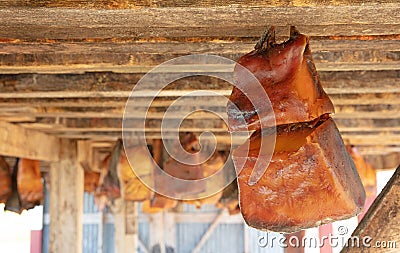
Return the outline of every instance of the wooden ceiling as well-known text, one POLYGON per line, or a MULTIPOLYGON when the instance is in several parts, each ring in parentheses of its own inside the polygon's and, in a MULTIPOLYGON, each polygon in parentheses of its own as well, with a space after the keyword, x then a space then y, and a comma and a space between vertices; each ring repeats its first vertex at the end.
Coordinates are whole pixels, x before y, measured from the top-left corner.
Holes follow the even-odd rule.
MULTIPOLYGON (((141 77, 153 67, 175 57, 192 54, 214 54, 236 60, 242 55, 252 50, 257 40, 268 25, 277 26, 278 40, 288 38, 289 25, 295 25, 300 32, 310 36, 311 49, 324 88, 334 103, 336 110, 334 118, 346 142, 355 145, 377 169, 395 168, 400 162, 400 1, 383 0, 366 3, 362 1, 308 1, 304 0, 252 1, 176 1, 107 0, 91 1, 4 1, 0 0, 0 150, 2 154, 29 157, 48 161, 57 160, 60 147, 60 138, 86 140, 85 145, 95 153, 107 152, 115 140, 121 136, 121 125, 125 104, 132 89, 141 77)), ((211 90, 228 97, 232 85, 215 78, 201 76, 182 79, 172 84, 155 101, 149 111, 147 133, 149 139, 160 138, 159 130, 163 113, 174 100, 186 91, 199 90, 211 90)), ((222 142, 227 142, 229 136, 226 125, 211 114, 200 113, 193 115, 184 121, 181 130, 200 133, 206 130, 212 130, 222 142)), ((199 97, 197 102, 215 105, 215 110, 224 112, 226 103, 215 97, 199 97)), ((137 96, 136 101, 139 109, 143 98, 137 96)), ((138 128, 128 129, 134 133, 138 128)), ((220 71, 229 73, 229 68, 220 71)))

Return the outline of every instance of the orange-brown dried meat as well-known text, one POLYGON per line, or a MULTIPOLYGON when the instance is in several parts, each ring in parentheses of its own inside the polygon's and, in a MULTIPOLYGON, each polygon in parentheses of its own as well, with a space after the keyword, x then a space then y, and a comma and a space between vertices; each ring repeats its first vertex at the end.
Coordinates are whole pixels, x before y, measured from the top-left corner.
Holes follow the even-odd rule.
MULTIPOLYGON (((334 112, 333 104, 321 86, 319 78, 314 65, 309 45, 309 38, 292 29, 292 33, 289 40, 280 44, 276 44, 274 40, 274 30, 271 28, 264 41, 259 42, 255 50, 241 57, 234 69, 234 75, 235 85, 244 89, 245 93, 248 89, 253 89, 254 81, 250 80, 241 65, 248 70, 255 76, 262 86, 269 98, 271 103, 276 122, 276 124, 270 116, 269 108, 259 108, 255 109, 247 96, 239 88, 234 87, 227 106, 228 119, 230 131, 254 130, 278 125, 302 122, 307 122, 317 118, 324 114, 334 112), (265 113, 265 117, 260 119, 257 113, 257 109, 260 114, 265 113), (240 119, 244 117, 245 123, 240 119)), ((259 97, 253 99, 265 99, 260 93, 259 97)))
POLYGON ((153 210, 157 209, 155 208, 164 209, 170 209, 176 207, 178 203, 178 200, 171 198, 165 196, 160 194, 156 193, 152 199, 150 201, 150 208, 153 210))
POLYGON ((233 157, 235 164, 246 163, 238 175, 240 206, 242 214, 248 225, 259 229, 283 232, 291 232, 354 216, 360 212, 365 202, 365 193, 353 162, 346 149, 335 124, 332 119, 328 119, 316 127, 311 127, 303 125, 292 131, 285 128, 278 128, 275 150, 270 163, 262 177, 253 185, 249 185, 249 179, 255 165, 255 161, 267 155, 263 149, 259 155, 261 138, 267 139, 271 138, 260 130, 255 132, 247 142, 251 142, 248 154, 246 143, 233 152, 233 157))
POLYGON ((90 171, 85 170, 84 173, 84 191, 90 193, 94 193, 99 185, 100 176, 100 172, 90 171))
POLYGON ((26 209, 30 209, 37 205, 41 205, 40 204, 43 198, 43 185, 40 172, 40 168, 39 161, 27 159, 20 159, 18 164, 17 185, 18 191, 20 198, 22 208, 26 209))
POLYGON ((363 185, 366 192, 367 197, 375 197, 376 195, 376 170, 368 163, 367 163, 359 152, 356 147, 352 146, 347 146, 347 149, 354 162, 359 175, 361 179, 363 185))
POLYGON ((0 203, 6 203, 7 199, 11 196, 12 192, 11 175, 9 166, 2 156, 0 156, 0 203))
POLYGON ((128 148, 126 151, 126 156, 124 152, 120 159, 118 166, 118 175, 120 180, 121 190, 123 196, 125 200, 136 201, 143 201, 152 197, 152 191, 141 181, 144 180, 148 181, 153 180, 153 176, 152 176, 154 164, 152 159, 147 150, 146 147, 137 146, 137 147, 128 148), (127 156, 129 156, 129 160, 128 162, 127 156), (132 163, 133 169, 129 161, 132 163))

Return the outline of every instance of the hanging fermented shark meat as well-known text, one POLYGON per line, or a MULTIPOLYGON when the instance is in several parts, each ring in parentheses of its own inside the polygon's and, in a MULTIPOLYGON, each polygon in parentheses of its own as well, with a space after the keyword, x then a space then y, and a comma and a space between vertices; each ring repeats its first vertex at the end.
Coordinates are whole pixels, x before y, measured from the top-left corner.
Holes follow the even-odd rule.
MULTIPOLYGON (((193 180, 188 188, 186 184, 181 184, 178 182, 173 185, 164 186, 162 187, 167 187, 172 190, 177 197, 188 198, 196 198, 197 194, 201 193, 205 191, 206 187, 205 183, 201 181, 195 181, 203 178, 203 169, 200 164, 194 165, 182 163, 170 157, 164 164, 164 171, 173 177, 186 180, 193 180)), ((186 133, 181 140, 182 146, 186 152, 190 153, 190 155, 194 155, 194 158, 190 160, 193 162, 200 161, 201 157, 197 152, 199 151, 199 145, 198 141, 196 137, 193 133, 186 133)), ((182 152, 177 155, 178 158, 182 158, 184 161, 187 156, 187 153, 182 152)))
POLYGON ((220 199, 216 205, 219 208, 227 208, 231 216, 240 212, 239 206, 238 189, 237 180, 233 180, 227 187, 226 186, 222 192, 222 195, 220 199))
POLYGON ((142 213, 150 214, 155 213, 161 212, 164 208, 152 207, 151 204, 151 200, 146 200, 142 202, 142 213))
POLYGON ((94 193, 99 185, 100 176, 100 172, 90 171, 85 170, 84 173, 84 191, 90 193, 94 193))
POLYGON ((181 163, 171 158, 165 163, 164 167, 164 171, 173 177, 186 180, 193 180, 189 187, 185 184, 176 183, 175 185, 169 185, 168 187, 173 190, 176 195, 181 197, 188 198, 195 198, 197 194, 201 193, 205 191, 205 186, 204 182, 194 181, 203 178, 203 174, 202 170, 201 165, 189 165, 181 163))
POLYGON ((157 193, 155 193, 153 198, 150 201, 150 207, 153 208, 166 209, 170 209, 176 207, 178 203, 178 200, 171 198, 165 196, 157 193))
POLYGON ((173 198, 168 197, 161 194, 159 193, 165 193, 170 186, 164 177, 160 177, 159 173, 157 171, 154 176, 155 180, 156 193, 155 193, 153 197, 150 201, 149 206, 152 210, 156 211, 158 209, 170 209, 176 207, 178 203, 178 200, 173 198))
MULTIPOLYGON (((354 216, 360 212, 365 202, 365 193, 353 162, 348 154, 338 130, 330 115, 334 110, 330 100, 323 90, 313 63, 307 37, 298 33, 292 26, 290 39, 282 44, 275 44, 273 27, 269 30, 256 46, 256 50, 242 57, 239 62, 257 77, 270 99, 276 122, 269 121, 269 117, 259 119, 256 112, 245 95, 234 88, 231 97, 232 103, 228 104, 229 126, 231 131, 250 129, 256 130, 246 142, 234 151, 232 155, 238 176, 239 198, 241 212, 247 224, 258 229, 282 232, 291 232, 354 216), (276 124, 276 143, 273 151, 269 150, 268 143, 273 143, 274 135, 274 124, 276 124), (240 115, 244 116, 245 124, 239 122, 240 115), (238 107, 240 111, 234 110, 233 104, 238 107), (258 175, 255 181, 253 175, 258 175)), ((240 71, 234 73, 238 84, 246 90, 246 79, 242 78, 240 71)), ((269 108, 256 108, 260 112, 269 108)))
POLYGON ((374 168, 368 163, 367 163, 359 152, 356 147, 352 146, 346 146, 347 149, 355 164, 355 166, 361 179, 363 185, 366 192, 366 196, 369 197, 375 197, 376 195, 376 172, 374 168))
POLYGON ((20 196, 18 192, 17 181, 18 172, 19 168, 18 163, 19 165, 19 158, 17 158, 15 164, 14 164, 11 176, 12 192, 11 196, 7 199, 5 206, 5 210, 13 212, 18 213, 20 214, 23 210, 23 208, 21 205, 20 196))
POLYGON ((109 202, 121 197, 120 184, 117 169, 121 154, 123 148, 121 140, 118 140, 113 148, 112 153, 106 157, 104 159, 101 164, 101 170, 99 184, 95 192, 95 203, 99 210, 103 210, 108 203, 109 202))
MULTIPOLYGON (((277 125, 310 121, 324 114, 334 112, 333 105, 329 98, 322 88, 316 69, 313 62, 311 52, 309 48, 309 39, 304 35, 300 34, 293 28, 291 28, 291 36, 289 40, 281 44, 275 44, 275 32, 272 26, 267 34, 262 38, 256 46, 255 50, 241 57, 234 69, 234 77, 235 85, 245 89, 254 85, 251 80, 240 65, 250 71, 257 79, 264 89, 270 100, 277 125)), ((259 114, 265 113, 265 117, 260 119, 255 108, 246 95, 239 88, 234 87, 227 106, 229 129, 233 131, 253 130, 270 127, 275 125, 273 118, 269 117, 269 108, 257 108, 259 114)), ((264 95, 259 97, 264 100, 264 95)))
POLYGON ((118 173, 120 181, 121 187, 121 191, 122 195, 125 200, 136 201, 143 201, 151 198, 152 192, 141 180, 147 181, 152 180, 152 175, 154 164, 152 159, 145 147, 136 147, 127 149, 126 154, 122 153, 118 167, 118 173), (135 172, 133 170, 127 158, 128 155, 135 172), (139 180, 138 176, 141 178, 139 180))
MULTIPOLYGON (((201 165, 194 165, 182 163, 170 157, 164 164, 163 167, 164 172, 155 172, 155 187, 156 193, 150 204, 151 207, 166 208, 171 208, 176 206, 178 202, 177 199, 196 199, 197 194, 204 192, 206 186, 204 182, 194 181, 203 178, 203 173, 201 165), (187 185, 180 182, 175 182, 172 186, 162 173, 166 173, 175 178, 187 180, 193 180, 189 187, 187 185), (168 192, 175 198, 172 198, 162 195, 168 192)), ((192 133, 186 133, 180 135, 180 143, 175 144, 176 147, 181 145, 186 152, 193 154, 199 150, 198 145, 199 145, 196 136, 192 133)), ((175 152, 178 158, 187 158, 187 154, 184 152, 175 152)), ((193 161, 200 159, 200 156, 195 154, 193 161)))
POLYGON ((43 198, 43 183, 41 178, 39 161, 27 159, 20 159, 18 167, 17 182, 18 191, 20 196, 21 205, 23 209, 30 209, 40 204, 43 198))
POLYGON ((108 164, 110 160, 111 155, 109 155, 105 157, 101 163, 100 172, 99 184, 95 191, 95 195, 94 200, 95 200, 95 204, 100 211, 101 211, 107 206, 108 202, 108 196, 106 187, 104 182, 106 177, 108 173, 108 164))
POLYGON ((10 169, 7 163, 1 155, 0 158, 0 203, 6 203, 7 199, 11 196, 12 192, 12 187, 11 178, 10 169))
POLYGON ((269 134, 263 135, 263 130, 257 130, 248 141, 233 152, 233 157, 235 164, 245 163, 243 169, 239 172, 238 179, 241 212, 244 218, 249 225, 256 228, 282 232, 291 232, 354 216, 360 212, 364 204, 365 198, 365 193, 353 162, 347 152, 333 120, 329 120, 315 122, 315 125, 308 126, 304 124, 293 130, 287 125, 278 127, 275 149, 270 163, 264 175, 253 185, 249 185, 249 179, 257 160, 266 155, 265 150, 260 150, 261 138, 269 139, 269 134), (246 151, 249 143, 249 152, 246 151))
MULTIPOLYGON (((206 189, 220 189, 224 184, 224 177, 223 173, 215 174, 223 168, 224 164, 224 160, 221 155, 216 151, 207 161, 200 165, 203 172, 203 177, 201 178, 206 178, 211 176, 213 177, 206 181, 206 189)), ((187 203, 196 205, 198 208, 204 204, 216 204, 222 196, 222 191, 218 191, 207 197, 201 198, 195 200, 185 201, 187 203)))

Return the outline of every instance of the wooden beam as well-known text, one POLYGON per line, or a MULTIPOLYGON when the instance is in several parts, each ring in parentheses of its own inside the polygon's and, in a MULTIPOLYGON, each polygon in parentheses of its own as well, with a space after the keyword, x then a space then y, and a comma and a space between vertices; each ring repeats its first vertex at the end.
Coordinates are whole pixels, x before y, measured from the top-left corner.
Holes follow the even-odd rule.
POLYGON ((395 4, 369 4, 349 6, 341 6, 329 5, 325 6, 245 7, 230 6, 213 8, 179 7, 173 9, 173 16, 170 8, 153 8, 113 10, 70 9, 62 8, 1 8, 0 13, 0 37, 27 40, 35 40, 40 38, 57 39, 67 39, 135 37, 155 37, 204 36, 259 36, 265 28, 265 24, 278 24, 282 26, 296 25, 303 32, 312 36, 319 35, 385 34, 399 34, 400 7, 395 4), (14 18, 18 12, 18 19, 14 18))
MULTIPOLYGON (((0 65, 0 72, 4 74, 36 73, 45 74, 57 74, 61 73, 66 74, 81 74, 87 72, 104 72, 127 73, 149 73, 156 65, 140 65, 136 64, 116 65, 113 63, 100 63, 96 64, 90 64, 56 65, 8 66, 0 65)), ((398 61, 384 62, 323 62, 318 62, 316 59, 315 63, 318 71, 377 71, 400 70, 399 63, 398 61)), ((234 65, 217 65, 209 64, 207 65, 199 66, 195 69, 181 65, 182 66, 167 67, 158 70, 159 72, 166 73, 176 72, 181 73, 191 72, 200 74, 219 73, 223 73, 232 72, 234 65)), ((174 58, 174 56, 157 63, 159 64, 174 58)))
POLYGON ((74 252, 78 253, 82 252, 82 234, 83 196, 83 190, 84 180, 83 169, 78 165, 77 158, 77 143, 73 140, 61 140, 60 144, 62 148, 60 151, 60 161, 51 163, 50 180, 51 184, 50 191, 50 252, 54 252, 67 253, 74 252))
POLYGON ((149 248, 150 252, 155 252, 166 253, 165 236, 166 238, 165 228, 164 211, 158 213, 150 214, 150 226, 149 231, 150 229, 149 248))
POLYGON ((376 242, 380 241, 386 245, 385 252, 398 252, 398 244, 400 240, 400 216, 398 215, 398 211, 400 195, 400 166, 399 166, 392 177, 379 195, 375 200, 355 230, 352 235, 353 239, 359 237, 360 245, 354 244, 349 240, 348 247, 344 247, 342 251, 344 253, 358 251, 368 251, 372 248, 376 248, 376 242), (367 238, 367 243, 372 246, 365 245, 365 238, 367 238))
MULTIPOLYGON (((165 232, 165 245, 167 249, 169 249, 168 248, 173 250, 173 252, 176 252, 177 244, 181 242, 177 241, 176 234, 176 230, 177 225, 175 219, 175 217, 176 213, 174 212, 166 211, 164 214, 164 219, 165 229, 164 234, 165 232)), ((167 250, 167 252, 171 252, 169 251, 167 250)))
MULTIPOLYGON (((314 0, 308 1, 302 0, 298 1, 290 0, 266 0, 268 1, 259 0, 245 1, 241 2, 230 0, 208 1, 197 1, 193 0, 179 1, 169 1, 155 0, 151 2, 139 0, 118 0, 111 2, 107 0, 86 1, 78 0, 63 1, 61 0, 46 1, 40 0, 42 1, 0 1, 0 7, 53 7, 73 8, 114 9, 132 9, 152 7, 153 8, 193 7, 211 7, 234 6, 241 6, 245 7, 252 6, 276 6, 274 7, 283 6, 316 6, 314 5, 323 6, 332 5, 332 1, 320 1, 314 0)), ((357 5, 364 4, 363 0, 342 0, 344 1, 334 2, 335 5, 357 5)), ((390 0, 380 0, 379 3, 381 4, 396 3, 396 1, 390 0)))
MULTIPOLYGON (((88 114, 85 118, 37 118, 35 122, 23 123, 19 124, 28 129, 38 130, 49 133, 76 132, 102 132, 106 131, 115 132, 122 132, 122 122, 121 115, 119 118, 115 117, 108 118, 103 115, 96 115, 104 118, 97 118, 95 114, 92 119, 88 114)), ((374 132, 388 133, 393 132, 400 131, 400 117, 396 117, 383 113, 383 115, 376 114, 377 118, 368 118, 368 116, 375 116, 372 114, 364 114, 364 118, 359 117, 354 117, 355 113, 349 113, 341 115, 339 114, 333 116, 338 127, 341 132, 359 132, 359 134, 374 132), (384 117, 386 114, 387 118, 384 117)), ((213 115, 203 114, 198 115, 194 114, 184 119, 179 129, 163 129, 166 131, 174 132, 179 130, 182 131, 195 131, 195 132, 207 130, 218 132, 228 132, 227 127, 224 121, 213 115)), ((162 118, 163 114, 150 114, 146 122, 146 132, 159 131, 161 128, 161 122, 166 123, 184 118, 178 116, 162 118)), ((141 121, 134 119, 125 119, 126 126, 125 131, 134 132, 139 132, 143 131, 142 125, 140 125, 141 121)))
MULTIPOLYGON (((216 43, 214 39, 209 42, 161 42, 155 43, 130 41, 117 43, 105 42, 46 42, 36 42, 26 43, 16 42, 2 43, 0 50, 0 72, 9 74, 28 73, 83 73, 87 71, 110 71, 124 73, 145 73, 153 67, 171 59, 181 56, 192 54, 209 54, 218 55, 236 60, 242 55, 252 51, 257 39, 251 42, 233 41, 224 42, 223 40, 216 43)), ((398 65, 399 43, 399 39, 381 40, 378 36, 376 40, 311 40, 310 44, 312 48, 314 60, 318 71, 383 70, 399 69, 398 65)), ((222 72, 232 70, 231 66, 224 67, 219 66, 222 72)))
POLYGON ((10 156, 27 158, 36 160, 51 161, 59 161, 60 148, 60 141, 57 137, 46 134, 41 132, 23 128, 23 127, 13 124, 0 121, 0 153, 3 155, 10 156))
POLYGON ((78 141, 77 146, 78 151, 77 154, 77 159, 80 165, 83 169, 87 171, 91 171, 94 170, 94 165, 93 167, 94 161, 94 152, 93 148, 91 146, 91 141, 78 141))
POLYGON ((367 155, 367 154, 363 156, 367 162, 377 169, 383 169, 381 170, 388 169, 393 169, 397 167, 400 163, 400 151, 395 151, 390 153, 381 155, 367 155))
MULTIPOLYGON (((9 98, 0 98, 0 111, 3 116, 12 115, 20 110, 25 113, 45 113, 47 107, 71 107, 70 111, 79 111, 79 108, 117 107, 121 108, 125 106, 129 95, 128 93, 109 93, 105 92, 89 93, 84 94, 76 92, 60 92, 55 94, 39 95, 43 98, 34 98, 24 97, 17 95, 20 98, 13 98, 12 95, 5 95, 9 98)), ((400 104, 399 96, 400 92, 394 92, 390 93, 363 93, 357 94, 353 93, 349 94, 328 94, 335 105, 377 105, 381 104, 392 105, 396 105, 400 104)), ((182 95, 190 91, 180 92, 169 91, 168 93, 162 93, 163 97, 156 97, 152 104, 152 107, 168 107, 180 95, 182 95)), ((225 106, 225 102, 218 97, 208 97, 196 97, 196 101, 192 101, 194 106, 207 102, 216 106, 225 106)), ((135 107, 146 106, 143 101, 143 97, 135 97, 135 107)), ((230 96, 230 91, 217 92, 217 90, 213 90, 222 95, 226 96, 230 96)), ((53 112, 57 112, 57 108, 54 111, 50 109, 49 113, 53 112)), ((28 95, 31 96, 36 96, 40 93, 28 95)))
MULTIPOLYGON (((137 82, 143 77, 144 74, 103 72, 93 72, 80 74, 0 74, 0 84, 3 84, 0 98, 26 98, 16 93, 30 93, 29 98, 58 98, 57 92, 66 92, 73 93, 68 97, 74 97, 93 94, 95 91, 100 96, 107 95, 128 97, 137 82), (88 91, 92 93, 83 93, 88 91)), ((392 70, 390 71, 343 71, 339 72, 331 71, 319 71, 319 75, 324 88, 329 94, 370 93, 379 93, 400 92, 399 85, 396 84, 400 82, 400 71, 392 70)), ((166 87, 167 90, 230 90, 233 86, 227 82, 210 76, 192 76, 175 81, 166 87)), ((157 81, 163 83, 170 74, 166 73, 157 77, 157 81)), ((224 76, 231 77, 232 73, 225 73, 224 76)), ((142 83, 142 85, 152 85, 150 84, 142 83)))
MULTIPOLYGON (((25 108, 10 110, 6 107, 4 111, 0 106, 0 119, 8 122, 27 123, 54 124, 64 124, 72 119, 104 118, 108 120, 111 119, 121 119, 124 115, 125 107, 85 107, 83 104, 81 108, 77 107, 33 107, 28 110, 25 108)), ((394 119, 398 118, 400 109, 400 104, 382 104, 360 105, 339 105, 335 105, 335 119, 383 119, 394 119)), ((171 115, 165 118, 179 118, 187 112, 194 111, 206 108, 221 115, 226 115, 226 102, 222 99, 216 100, 211 98, 207 100, 201 97, 188 100, 188 102, 194 101, 185 105, 181 106, 170 105, 165 107, 153 106, 149 108, 139 105, 135 108, 135 112, 147 112, 147 119, 164 119, 164 114, 167 109, 173 109, 176 111, 180 111, 182 115, 171 115)), ((214 114, 202 111, 192 114, 184 118, 193 119, 217 119, 218 117, 214 114)), ((126 114, 124 118, 132 120, 141 117, 137 114, 126 114)))
POLYGON ((135 252, 137 248, 138 229, 137 220, 137 204, 133 202, 127 202, 122 199, 117 199, 113 208, 115 225, 115 232, 114 236, 115 246, 114 252, 128 253, 135 252))
MULTIPOLYGON (((355 145, 393 145, 397 146, 400 145, 400 135, 395 133, 393 134, 387 134, 377 135, 377 133, 342 133, 342 138, 348 143, 355 145)), ((63 138, 80 139, 85 139, 110 140, 114 140, 121 137, 121 132, 64 132, 56 134, 56 135, 63 138)), ((222 133, 215 133, 215 136, 218 142, 225 143, 231 143, 231 137, 228 132, 226 134, 222 133)), ((153 139, 160 139, 162 135, 158 132, 146 132, 146 138, 150 140, 153 139)), ((235 138, 235 144, 241 144, 247 137, 242 137, 240 138, 235 138)), ((176 135, 170 135, 166 134, 165 138, 174 138, 176 135)))

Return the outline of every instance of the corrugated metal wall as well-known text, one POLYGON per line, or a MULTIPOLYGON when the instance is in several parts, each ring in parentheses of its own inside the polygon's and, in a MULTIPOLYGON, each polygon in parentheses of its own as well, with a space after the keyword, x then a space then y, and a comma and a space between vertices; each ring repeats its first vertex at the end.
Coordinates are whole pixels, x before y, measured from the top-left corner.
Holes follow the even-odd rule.
MULTIPOLYGON (((244 253, 244 224, 220 224, 215 229, 210 237, 202 247, 200 252, 205 253, 223 252, 238 253, 244 253)), ((207 230, 210 224, 202 223, 178 223, 176 231, 176 237, 178 241, 176 251, 180 253, 190 253, 198 243, 202 236, 207 230)))
MULTIPOLYGON (((103 248, 102 246, 103 253, 114 253, 114 224, 104 224, 103 229, 103 248)), ((85 253, 84 251, 83 253, 85 253)))

